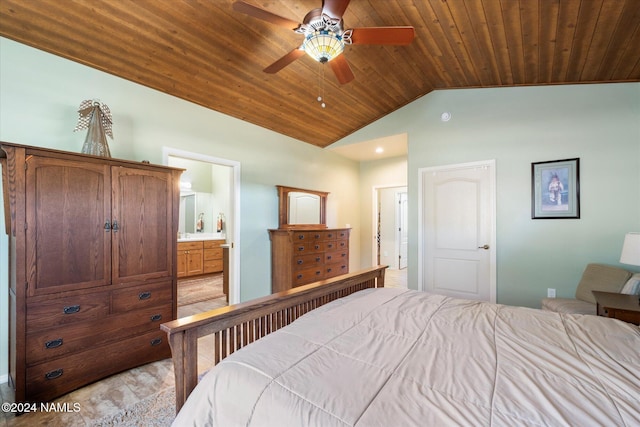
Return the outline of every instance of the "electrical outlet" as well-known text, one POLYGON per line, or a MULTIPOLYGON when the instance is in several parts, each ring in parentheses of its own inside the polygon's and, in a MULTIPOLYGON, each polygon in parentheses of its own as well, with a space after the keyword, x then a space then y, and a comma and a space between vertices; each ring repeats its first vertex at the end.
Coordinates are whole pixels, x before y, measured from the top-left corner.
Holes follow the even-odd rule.
POLYGON ((552 288, 548 288, 547 291, 547 297, 550 298, 556 298, 556 289, 552 288))

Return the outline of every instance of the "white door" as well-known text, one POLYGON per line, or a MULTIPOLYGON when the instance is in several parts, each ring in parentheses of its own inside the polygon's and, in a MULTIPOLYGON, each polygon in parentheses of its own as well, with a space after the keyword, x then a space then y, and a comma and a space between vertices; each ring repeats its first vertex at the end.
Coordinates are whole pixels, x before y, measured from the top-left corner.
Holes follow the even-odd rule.
POLYGON ((398 231, 398 252, 399 254, 398 258, 399 266, 398 264, 399 269, 403 269, 407 267, 408 236, 408 224, 407 201, 407 191, 398 193, 397 194, 398 204, 397 202, 398 209, 397 213, 398 231))
POLYGON ((495 160, 488 161, 420 169, 419 256, 421 262, 418 270, 420 289, 427 291, 460 298, 496 302, 495 247, 495 160))

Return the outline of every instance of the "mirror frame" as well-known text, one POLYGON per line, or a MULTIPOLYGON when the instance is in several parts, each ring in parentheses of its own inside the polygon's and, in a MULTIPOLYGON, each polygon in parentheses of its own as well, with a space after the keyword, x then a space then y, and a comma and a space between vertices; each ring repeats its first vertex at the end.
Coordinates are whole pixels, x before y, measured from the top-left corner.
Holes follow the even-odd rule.
POLYGON ((286 186, 276 185, 278 191, 279 205, 279 229, 308 229, 327 228, 326 223, 326 201, 329 193, 320 191, 304 189, 286 186), (320 224, 288 224, 289 202, 289 192, 300 192, 318 195, 320 198, 320 224))

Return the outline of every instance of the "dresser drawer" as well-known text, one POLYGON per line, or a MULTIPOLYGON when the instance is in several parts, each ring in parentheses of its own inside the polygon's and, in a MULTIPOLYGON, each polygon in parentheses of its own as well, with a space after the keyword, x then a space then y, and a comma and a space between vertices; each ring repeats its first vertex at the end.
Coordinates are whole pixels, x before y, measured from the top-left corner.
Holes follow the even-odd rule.
POLYGON ((320 280, 324 278, 323 266, 320 266, 313 268, 302 270, 297 271, 293 273, 293 286, 299 286, 305 284, 314 282, 320 280))
POLYGON ((320 265, 323 263, 324 257, 322 253, 313 254, 301 255, 294 256, 293 261, 294 265, 294 269, 297 270, 307 269, 311 267, 315 267, 320 265))
POLYGON ((76 352, 96 347, 123 338, 157 330, 161 323, 172 320, 172 303, 163 306, 153 307, 100 319, 53 328, 27 335, 26 346, 26 361, 29 366, 66 355, 72 352, 76 352))
POLYGON ((97 292, 94 293, 70 297, 54 299, 32 303, 27 303, 27 312, 26 316, 27 332, 34 331, 54 326, 61 325, 93 319, 103 318, 109 314, 109 292, 97 292))
POLYGON ((345 260, 349 261, 348 260, 348 253, 347 251, 343 251, 337 250, 339 251, 328 252, 324 254, 324 263, 327 264, 342 262, 345 260))
POLYGON ((339 249, 343 250, 347 250, 349 247, 349 243, 348 239, 338 239, 336 242, 336 247, 339 249))
POLYGON ((300 242, 294 242, 293 246, 293 250, 292 252, 295 257, 299 255, 312 253, 323 252, 324 248, 325 242, 308 242, 304 243, 300 242))
POLYGON ((90 349, 85 351, 27 368, 26 373, 26 400, 31 402, 46 401, 104 377, 150 362, 170 357, 170 351, 165 334, 159 329, 151 332, 90 349))
POLYGON ((135 288, 129 288, 113 291, 112 298, 112 313, 123 312, 161 305, 171 302, 173 297, 171 281, 153 284, 136 286, 135 288))
POLYGON ((348 263, 338 262, 339 263, 330 264, 325 266, 324 275, 325 278, 329 278, 348 273, 349 271, 348 267, 348 263))

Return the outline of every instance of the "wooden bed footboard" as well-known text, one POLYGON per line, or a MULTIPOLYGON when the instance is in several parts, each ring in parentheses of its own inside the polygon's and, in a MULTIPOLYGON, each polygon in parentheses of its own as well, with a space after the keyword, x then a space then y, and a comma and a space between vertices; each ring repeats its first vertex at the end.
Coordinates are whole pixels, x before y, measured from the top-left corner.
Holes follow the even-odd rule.
POLYGON ((339 298, 367 288, 384 287, 384 278, 386 266, 379 266, 306 285, 239 304, 221 308, 161 324, 161 329, 167 333, 171 349, 175 375, 176 399, 176 414, 198 382, 197 362, 198 350, 198 338, 214 334, 214 364, 235 351, 258 339, 287 325, 307 312, 339 298))

